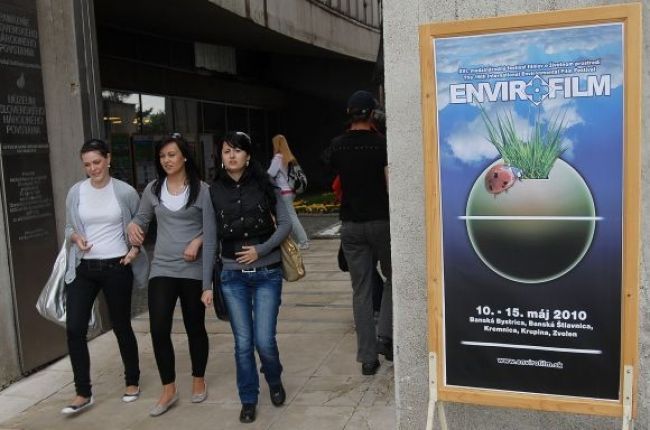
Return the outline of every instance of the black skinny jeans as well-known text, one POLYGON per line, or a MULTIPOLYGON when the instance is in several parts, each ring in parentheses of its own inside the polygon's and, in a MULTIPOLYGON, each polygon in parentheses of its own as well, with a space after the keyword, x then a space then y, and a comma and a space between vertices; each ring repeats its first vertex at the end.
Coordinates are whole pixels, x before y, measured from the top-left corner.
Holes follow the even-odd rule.
POLYGON ((137 342, 131 324, 131 302, 133 283, 133 274, 130 266, 124 266, 117 262, 106 265, 91 265, 83 260, 76 269, 76 276, 73 282, 66 286, 66 323, 67 341, 74 377, 75 386, 77 395, 85 397, 91 397, 90 368, 90 361, 87 340, 88 325, 91 315, 92 307, 96 297, 101 289, 104 293, 114 333, 117 339, 121 356, 125 369, 125 385, 138 385, 140 373, 137 342))
POLYGON ((150 329, 155 357, 161 380, 163 385, 175 382, 175 358, 171 335, 174 309, 178 298, 180 298, 183 319, 188 339, 190 356, 192 365, 192 377, 204 377, 207 362, 209 345, 207 333, 205 327, 205 305, 201 302, 202 288, 202 281, 190 279, 165 277, 156 277, 149 280, 148 301, 150 321, 150 329))

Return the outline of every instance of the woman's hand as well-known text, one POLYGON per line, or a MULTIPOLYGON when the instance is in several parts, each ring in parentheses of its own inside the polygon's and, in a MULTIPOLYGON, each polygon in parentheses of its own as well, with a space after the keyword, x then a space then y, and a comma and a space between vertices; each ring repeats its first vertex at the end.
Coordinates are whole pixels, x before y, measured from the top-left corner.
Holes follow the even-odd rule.
POLYGON ((183 257, 185 261, 190 262, 195 261, 197 258, 201 247, 203 242, 202 237, 203 236, 199 236, 191 241, 187 246, 184 251, 183 257))
POLYGON ((87 240, 82 236, 76 233, 74 233, 70 236, 70 240, 81 250, 79 251, 85 252, 89 251, 92 247, 93 245, 87 242, 87 240))
POLYGON ((138 224, 131 222, 127 227, 127 232, 129 243, 134 245, 141 246, 144 240, 144 232, 142 228, 138 224))
POLYGON ((241 264, 250 264, 257 260, 259 257, 256 250, 254 246, 242 246, 242 251, 235 253, 237 257, 236 256, 236 261, 241 264))
POLYGON ((201 300, 206 308, 212 305, 213 299, 213 292, 210 290, 206 290, 202 292, 201 300))
POLYGON ((131 263, 138 255, 141 249, 137 246, 132 246, 127 254, 120 260, 120 264, 125 265, 127 265, 131 263))

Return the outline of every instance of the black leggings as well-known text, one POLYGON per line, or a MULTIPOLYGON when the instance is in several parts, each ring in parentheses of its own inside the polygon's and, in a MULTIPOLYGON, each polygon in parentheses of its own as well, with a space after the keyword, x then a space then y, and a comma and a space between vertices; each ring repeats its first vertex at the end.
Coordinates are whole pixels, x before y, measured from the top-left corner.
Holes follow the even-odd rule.
POLYGON ((76 270, 76 276, 73 282, 66 286, 66 327, 68 348, 74 375, 75 386, 77 395, 91 397, 90 368, 90 360, 87 342, 88 325, 93 304, 99 291, 103 290, 114 333, 118 342, 120 352, 125 369, 125 385, 138 385, 139 375, 138 345, 131 324, 131 303, 133 274, 130 266, 123 266, 117 262, 106 266, 90 266, 83 260, 76 270))
POLYGON ((202 288, 202 281, 190 279, 165 277, 156 277, 149 280, 148 297, 148 302, 150 322, 150 328, 155 357, 161 380, 163 385, 175 382, 175 358, 171 335, 174 309, 178 298, 180 298, 183 319, 188 339, 192 368, 192 375, 199 378, 204 376, 207 363, 209 346, 207 333, 205 327, 205 305, 201 302, 202 288))

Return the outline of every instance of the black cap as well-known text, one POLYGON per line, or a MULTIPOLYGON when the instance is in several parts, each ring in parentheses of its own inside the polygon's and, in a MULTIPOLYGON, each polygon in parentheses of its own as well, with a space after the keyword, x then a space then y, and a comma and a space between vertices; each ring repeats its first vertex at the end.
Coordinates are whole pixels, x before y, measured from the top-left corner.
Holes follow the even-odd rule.
POLYGON ((349 114, 354 113, 359 113, 366 114, 378 107, 377 106, 377 102, 373 95, 369 92, 364 90, 359 90, 352 94, 348 100, 347 105, 347 111, 349 114))

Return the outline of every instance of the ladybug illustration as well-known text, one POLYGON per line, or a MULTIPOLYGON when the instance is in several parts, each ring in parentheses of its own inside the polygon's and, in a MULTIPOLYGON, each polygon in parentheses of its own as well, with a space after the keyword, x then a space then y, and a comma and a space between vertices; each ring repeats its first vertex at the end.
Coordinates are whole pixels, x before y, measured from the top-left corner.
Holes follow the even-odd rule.
POLYGON ((495 196, 507 190, 513 186, 517 180, 521 180, 522 174, 521 169, 505 164, 497 164, 490 168, 486 174, 485 179, 485 184, 487 191, 495 196))

